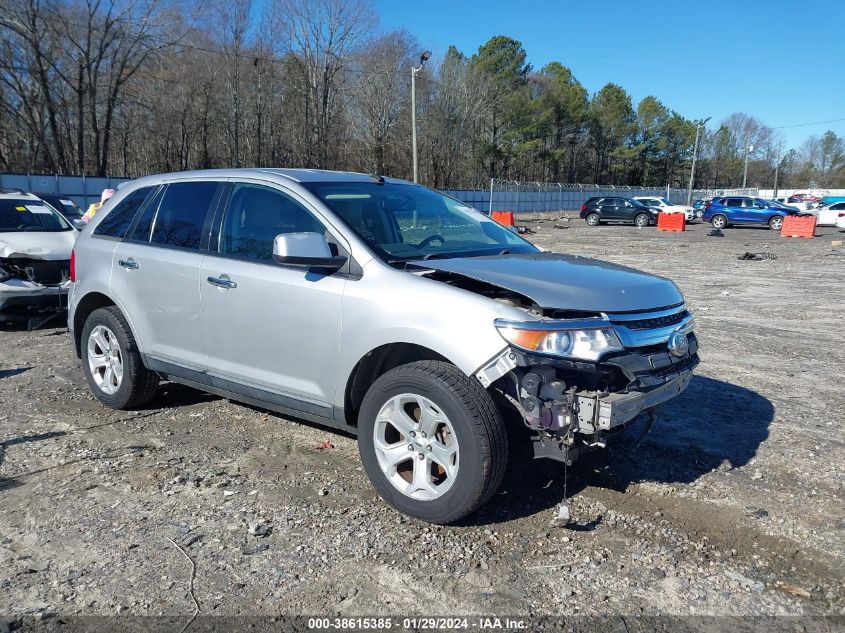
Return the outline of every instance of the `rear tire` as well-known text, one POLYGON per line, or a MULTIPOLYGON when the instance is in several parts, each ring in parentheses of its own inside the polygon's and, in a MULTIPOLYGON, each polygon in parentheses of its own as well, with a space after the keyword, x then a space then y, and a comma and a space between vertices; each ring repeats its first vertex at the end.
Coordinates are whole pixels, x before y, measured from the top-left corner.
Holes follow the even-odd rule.
POLYGON ((773 216, 768 220, 768 225, 771 230, 780 231, 783 226, 784 218, 781 216, 773 216))
POLYGON ((491 398, 478 381, 467 376, 452 364, 439 361, 420 361, 397 367, 378 378, 365 395, 359 415, 358 432, 359 451, 365 470, 380 496, 399 511, 427 522, 445 524, 459 520, 485 504, 500 486, 507 465, 508 451, 506 428, 491 398))
POLYGON ((718 229, 722 229, 727 227, 728 221, 726 216, 722 214, 716 214, 711 219, 711 223, 714 228, 718 229))
POLYGON ((586 223, 591 226, 596 226, 600 224, 600 216, 596 213, 590 213, 585 218, 586 223))
POLYGON ((126 319, 117 307, 111 306, 96 310, 89 315, 83 327, 81 351, 83 368, 88 385, 95 397, 108 407, 116 409, 131 409, 149 402, 155 395, 159 383, 158 375, 144 367, 136 342, 126 319))
POLYGON ((647 227, 650 222, 648 215, 644 213, 639 213, 634 218, 634 225, 640 228, 647 227))

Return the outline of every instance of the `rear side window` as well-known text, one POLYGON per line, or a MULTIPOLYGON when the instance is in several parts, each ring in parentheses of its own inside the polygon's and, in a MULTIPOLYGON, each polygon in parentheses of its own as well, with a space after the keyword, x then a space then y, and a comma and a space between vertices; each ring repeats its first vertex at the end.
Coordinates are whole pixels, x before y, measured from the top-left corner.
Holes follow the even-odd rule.
POLYGON ((218 186, 217 182, 195 182, 193 183, 176 183, 169 185, 160 203, 150 239, 151 243, 191 249, 199 249, 202 237, 202 232, 208 210, 218 186))
POLYGON ((733 207, 742 207, 742 199, 736 198, 729 198, 724 200, 723 200, 722 204, 726 206, 733 207))
POLYGON ((136 225, 132 235, 133 240, 147 241, 160 245, 191 249, 199 249, 202 241, 203 229, 208 211, 218 187, 218 182, 202 181, 204 182, 186 182, 169 184, 148 206, 136 225))
POLYGON ((124 238, 136 214, 155 187, 145 187, 133 191, 117 204, 95 228, 92 234, 96 235, 120 238, 124 238))

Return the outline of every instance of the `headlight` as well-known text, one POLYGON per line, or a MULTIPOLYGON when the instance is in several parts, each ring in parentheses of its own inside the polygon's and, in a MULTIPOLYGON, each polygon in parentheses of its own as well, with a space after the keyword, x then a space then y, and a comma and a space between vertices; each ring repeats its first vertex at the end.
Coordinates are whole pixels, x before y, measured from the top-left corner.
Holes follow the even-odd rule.
POLYGON ((624 349, 615 331, 604 322, 601 326, 584 323, 546 327, 542 322, 532 323, 519 323, 497 320, 496 326, 501 336, 510 344, 527 352, 595 361, 606 353, 624 349))

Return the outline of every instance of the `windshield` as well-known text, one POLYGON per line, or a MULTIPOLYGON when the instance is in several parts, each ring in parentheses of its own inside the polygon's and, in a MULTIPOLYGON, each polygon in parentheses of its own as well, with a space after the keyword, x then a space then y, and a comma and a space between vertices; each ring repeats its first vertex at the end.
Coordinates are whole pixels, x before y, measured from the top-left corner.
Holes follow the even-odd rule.
POLYGON ((57 209, 64 214, 68 218, 81 218, 84 214, 81 208, 72 200, 64 198, 58 198, 54 201, 62 207, 57 209))
POLYGON ((668 206, 673 206, 673 203, 666 198, 658 198, 659 201, 668 206))
POLYGON ((0 232, 51 232, 73 230, 70 224, 58 213, 40 200, 36 201, 25 199, 18 200, 12 199, 2 199, 0 203, 0 232))
POLYGON ((323 201, 330 209, 380 256, 387 261, 401 261, 424 258, 474 256, 504 253, 521 253, 538 252, 538 249, 511 231, 461 202, 425 187, 407 184, 349 183, 327 183, 316 182, 302 184, 323 201))

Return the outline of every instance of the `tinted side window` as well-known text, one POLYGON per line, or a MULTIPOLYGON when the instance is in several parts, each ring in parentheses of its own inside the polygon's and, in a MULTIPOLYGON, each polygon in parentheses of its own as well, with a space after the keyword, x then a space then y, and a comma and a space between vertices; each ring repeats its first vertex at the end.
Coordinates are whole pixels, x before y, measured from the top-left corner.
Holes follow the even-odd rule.
POLYGON ((283 233, 306 232, 326 233, 323 225, 303 206, 292 198, 273 188, 257 185, 241 183, 234 185, 224 217, 220 237, 219 252, 261 261, 272 262, 273 243, 276 236, 283 233))
POLYGON ((152 228, 150 243, 192 249, 198 249, 201 243, 203 228, 209 208, 218 186, 218 182, 196 182, 175 183, 168 185, 160 201, 152 228))
POLYGON ((723 201, 723 205, 731 207, 742 207, 742 200, 737 198, 728 198, 723 201))
POLYGON ((98 235, 121 238, 124 237, 136 214, 154 188, 155 187, 145 187, 136 190, 127 195, 124 199, 115 206, 97 226, 92 233, 98 235))

